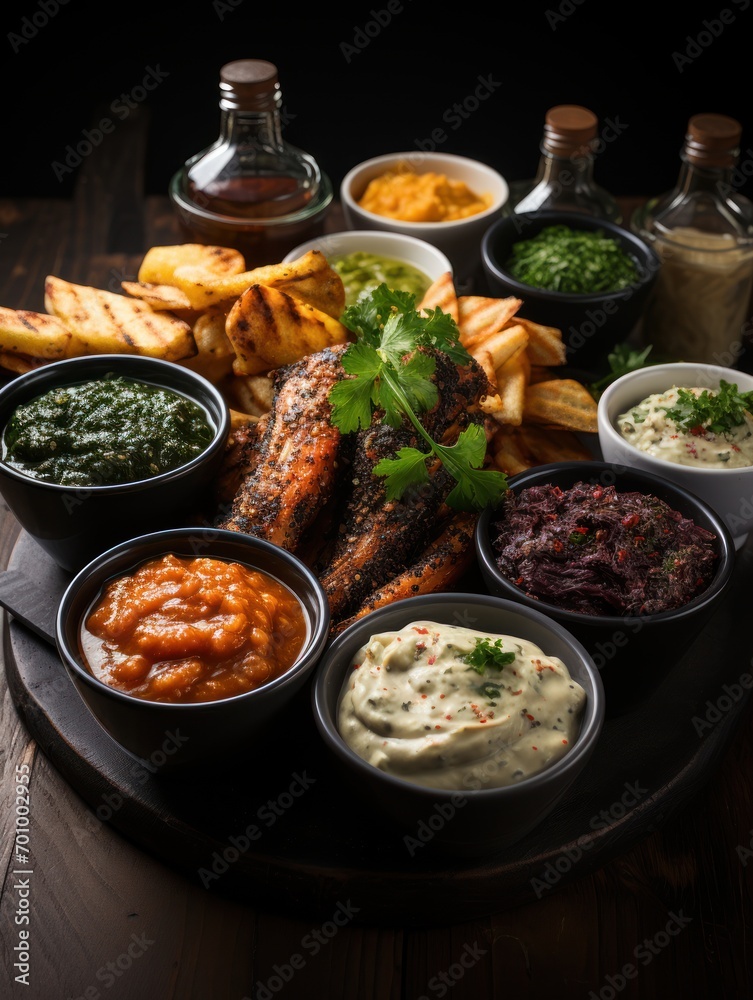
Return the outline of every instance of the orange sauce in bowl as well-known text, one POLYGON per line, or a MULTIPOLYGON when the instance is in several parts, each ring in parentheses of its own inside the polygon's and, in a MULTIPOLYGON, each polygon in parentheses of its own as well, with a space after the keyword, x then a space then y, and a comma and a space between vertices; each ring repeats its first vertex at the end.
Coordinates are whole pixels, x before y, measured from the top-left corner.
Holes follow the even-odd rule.
POLYGON ((188 557, 167 554, 145 562, 133 572, 110 581, 82 623, 80 641, 85 663, 96 678, 113 687, 143 699, 160 702, 189 703, 215 701, 254 690, 284 674, 296 661, 308 636, 308 620, 300 600, 284 585, 266 573, 237 562, 208 557, 188 557))

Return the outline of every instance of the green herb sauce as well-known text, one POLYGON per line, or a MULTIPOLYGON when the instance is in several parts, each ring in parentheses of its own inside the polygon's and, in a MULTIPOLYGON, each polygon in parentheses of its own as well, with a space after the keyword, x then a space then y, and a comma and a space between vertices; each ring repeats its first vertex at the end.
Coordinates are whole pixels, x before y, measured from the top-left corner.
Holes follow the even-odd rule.
POLYGON ((54 389, 16 408, 3 433, 3 460, 21 472, 46 482, 79 487, 128 483, 150 478, 185 464, 205 450, 214 438, 214 430, 204 409, 176 391, 108 374, 102 379, 54 389))
POLYGON ((532 287, 568 293, 581 294, 618 291, 636 282, 639 274, 634 260, 618 242, 603 231, 576 230, 564 225, 553 225, 543 228, 536 236, 513 244, 510 255, 504 266, 514 278, 532 287))
POLYGON ((415 294, 418 301, 432 284, 429 276, 410 264, 364 251, 357 251, 352 253, 329 258, 331 265, 342 279, 345 288, 346 306, 354 304, 363 294, 369 294, 381 284, 386 283, 390 289, 395 289, 415 294))

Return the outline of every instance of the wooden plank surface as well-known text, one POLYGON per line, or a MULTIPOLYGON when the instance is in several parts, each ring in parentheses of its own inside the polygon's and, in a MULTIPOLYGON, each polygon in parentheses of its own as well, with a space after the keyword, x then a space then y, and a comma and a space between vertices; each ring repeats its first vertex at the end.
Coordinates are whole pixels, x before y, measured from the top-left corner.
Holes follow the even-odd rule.
MULTIPOLYGON (((0 676, 0 862, 2 866, 0 996, 53 1000, 72 998, 211 1000, 282 997, 286 1000, 412 1000, 448 996, 455 1000, 495 998, 674 998, 740 1000, 753 996, 753 791, 753 712, 747 711, 723 763, 689 805, 639 845, 602 870, 546 892, 536 902, 481 919, 437 928, 405 928, 398 909, 388 926, 358 926, 346 921, 347 898, 339 919, 315 925, 293 912, 284 916, 210 894, 128 842, 79 799, 26 734, 0 676), (16 776, 29 768, 29 849, 33 875, 15 876, 16 776), (30 932, 29 986, 15 980, 20 930, 30 932)), ((42 310, 44 276, 49 273, 106 287, 121 273, 133 275, 148 245, 180 240, 166 199, 139 200, 140 154, 144 124, 134 121, 134 133, 125 130, 87 164, 86 178, 72 204, 61 200, 0 201, 0 304, 42 310)), ((17 529, 11 514, 0 508, 0 566, 6 564, 17 529)))

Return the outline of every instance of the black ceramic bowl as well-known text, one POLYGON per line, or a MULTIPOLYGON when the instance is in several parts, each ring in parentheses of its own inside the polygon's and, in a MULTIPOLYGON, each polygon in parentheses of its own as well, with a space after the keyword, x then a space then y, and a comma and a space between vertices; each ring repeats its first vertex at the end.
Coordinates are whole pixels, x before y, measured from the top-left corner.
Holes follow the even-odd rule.
POLYGON ((77 357, 55 362, 13 379, 0 390, 0 428, 4 428, 16 408, 51 389, 105 377, 109 373, 175 390, 202 405, 214 429, 213 440, 202 453, 184 465, 151 478, 118 485, 96 485, 85 488, 64 486, 32 478, 0 460, 0 493, 23 528, 66 571, 75 572, 103 551, 127 538, 180 524, 189 515, 200 513, 221 464, 229 428, 229 410, 219 390, 200 375, 178 364, 145 356, 116 354, 77 357))
POLYGON ((602 675, 610 714, 618 714, 639 701, 656 686, 691 644, 723 599, 730 585, 735 561, 735 549, 731 533, 719 515, 702 499, 667 479, 632 468, 601 461, 554 463, 536 467, 509 478, 509 488, 516 493, 531 486, 551 484, 567 489, 579 481, 603 485, 613 485, 618 492, 636 491, 654 495, 716 536, 716 571, 708 587, 683 607, 658 613, 632 616, 592 615, 565 610, 553 603, 528 596, 498 568, 492 542, 492 528, 500 513, 489 508, 480 515, 476 530, 476 545, 481 574, 490 592, 541 612, 570 631, 586 648, 602 675))
POLYGON ((313 690, 313 703, 316 725, 342 775, 344 782, 363 798, 374 811, 392 821, 397 836, 410 837, 432 849, 470 856, 483 856, 519 841, 546 817, 586 767, 598 741, 606 711, 601 676, 583 647, 567 630, 538 611, 494 596, 471 593, 441 593, 408 598, 377 610, 348 627, 328 647, 317 669, 313 690), (342 738, 337 727, 337 705, 356 653, 375 632, 400 629, 416 620, 455 624, 487 632, 512 635, 537 643, 547 655, 560 657, 573 677, 586 689, 586 699, 579 734, 570 751, 547 769, 516 784, 499 788, 449 790, 425 787, 388 774, 362 759, 342 738))
POLYGON ((600 371, 610 350, 619 342, 627 338, 640 319, 659 270, 660 262, 653 249, 637 235, 613 222, 592 217, 582 213, 553 210, 506 215, 492 224, 482 238, 481 251, 484 272, 491 294, 503 297, 512 296, 522 299, 520 314, 531 321, 561 329, 567 353, 567 365, 592 371, 600 371), (519 281, 505 268, 514 244, 533 237, 546 227, 560 224, 577 230, 602 231, 617 242, 635 262, 639 277, 635 284, 619 291, 588 294, 567 293, 533 287, 519 281))
POLYGON ((61 659, 76 689, 101 726, 118 744, 161 774, 212 761, 261 739, 295 697, 313 671, 328 639, 330 620, 329 604, 317 578, 296 556, 269 542, 234 531, 186 527, 147 534, 121 543, 94 559, 73 578, 63 595, 57 614, 55 639, 61 659), (308 621, 308 637, 295 663, 279 677, 249 692, 209 702, 179 703, 149 701, 110 686, 93 675, 82 656, 79 639, 80 624, 109 581, 129 573, 146 560, 168 553, 192 557, 203 556, 241 563, 271 575, 299 598, 308 621))

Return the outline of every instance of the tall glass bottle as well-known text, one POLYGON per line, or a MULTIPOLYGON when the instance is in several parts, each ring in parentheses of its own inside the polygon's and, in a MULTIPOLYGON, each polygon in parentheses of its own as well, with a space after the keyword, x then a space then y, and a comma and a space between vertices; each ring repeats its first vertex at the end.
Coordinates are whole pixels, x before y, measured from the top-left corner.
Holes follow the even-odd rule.
POLYGON ((537 173, 533 179, 511 184, 510 206, 515 213, 532 212, 544 209, 557 209, 580 212, 617 222, 621 221, 620 209, 614 197, 594 181, 594 151, 597 140, 598 122, 597 116, 587 108, 577 105, 559 105, 549 109, 546 114, 537 173))
POLYGON ((170 194, 183 223, 196 241, 239 248, 244 252, 248 266, 280 261, 288 249, 322 232, 325 213, 333 197, 332 185, 312 155, 285 141, 282 134, 282 94, 276 66, 266 60, 244 59, 226 63, 220 69, 219 98, 220 119, 219 136, 212 144, 189 158, 171 182, 170 194))
POLYGON ((642 336, 644 344, 653 344, 655 353, 670 360, 709 362, 729 366, 742 354, 753 289, 753 202, 736 192, 732 174, 739 157, 742 126, 734 118, 718 114, 697 114, 689 120, 680 158, 681 165, 676 185, 672 190, 652 199, 634 213, 631 228, 653 245, 661 262, 658 278, 644 314, 642 336))

